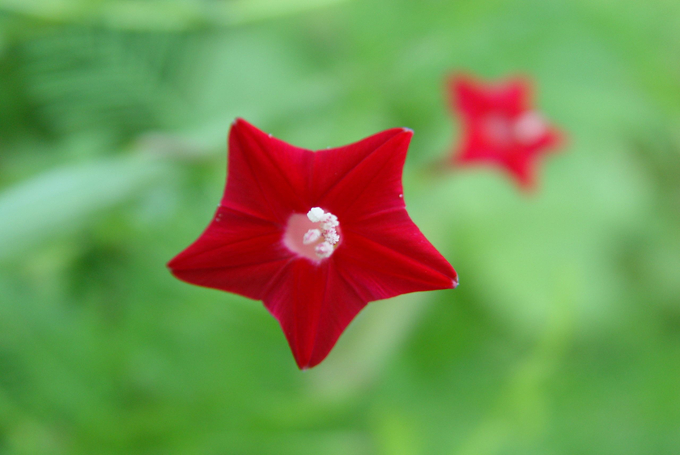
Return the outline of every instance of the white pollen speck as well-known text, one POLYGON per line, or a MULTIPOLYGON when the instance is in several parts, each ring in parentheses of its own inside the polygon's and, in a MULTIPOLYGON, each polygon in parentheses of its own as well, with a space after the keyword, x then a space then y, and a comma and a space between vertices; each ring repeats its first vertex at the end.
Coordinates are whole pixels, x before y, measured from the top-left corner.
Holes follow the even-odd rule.
POLYGON ((403 194, 399 194, 399 198, 403 198, 403 194))
POLYGON ((321 236, 321 231, 318 229, 310 229, 304 234, 303 239, 303 243, 304 245, 308 245, 318 240, 321 236))
POLYGON ((333 252, 333 247, 330 243, 326 242, 323 242, 316 246, 315 250, 318 257, 323 258, 328 258, 333 252))
POLYGON ((272 134, 270 132, 268 135, 269 138, 272 138, 272 134))
POLYGON ((322 221, 324 219, 325 213, 320 207, 313 207, 308 213, 307 215, 310 221, 314 223, 322 221))

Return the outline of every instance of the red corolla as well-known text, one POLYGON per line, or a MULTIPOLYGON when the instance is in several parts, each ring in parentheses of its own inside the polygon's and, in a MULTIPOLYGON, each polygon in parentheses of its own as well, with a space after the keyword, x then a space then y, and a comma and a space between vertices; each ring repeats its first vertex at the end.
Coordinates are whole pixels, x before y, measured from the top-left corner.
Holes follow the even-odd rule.
POLYGON ((262 301, 282 327, 298 366, 303 369, 315 366, 326 357, 345 328, 368 302, 411 292, 455 288, 458 282, 457 273, 422 234, 406 212, 402 189, 401 175, 412 131, 400 128, 387 130, 348 146, 312 152, 280 141, 239 119, 232 126, 229 137, 228 177, 225 191, 215 215, 202 235, 167 265, 177 278, 196 285, 219 289, 262 301))
POLYGON ((451 104, 454 112, 460 115, 462 122, 462 141, 460 147, 455 150, 452 159, 454 164, 461 165, 490 163, 505 169, 524 189, 534 185, 537 160, 562 142, 561 133, 554 127, 533 107, 530 95, 532 88, 526 79, 517 78, 505 80, 498 83, 485 83, 463 75, 458 75, 451 78, 449 85, 451 104))

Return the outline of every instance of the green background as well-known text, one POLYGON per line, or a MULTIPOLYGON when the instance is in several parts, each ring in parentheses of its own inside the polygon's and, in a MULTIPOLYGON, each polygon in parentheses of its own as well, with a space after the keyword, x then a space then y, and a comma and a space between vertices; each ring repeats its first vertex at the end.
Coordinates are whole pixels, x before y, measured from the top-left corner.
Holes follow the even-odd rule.
POLYGON ((676 1, 406 0, 1 0, 0 5, 0 454, 194 454, 563 455, 678 454, 680 447, 680 3, 676 1), (225 176, 225 137, 236 115, 295 145, 313 149, 344 145, 389 127, 408 126, 415 131, 405 171, 405 197, 411 217, 457 270, 462 284, 457 290, 414 294, 372 304, 354 321, 325 362, 313 370, 298 372, 280 328, 259 302, 178 282, 164 264, 199 235, 219 202, 225 176), (445 101, 444 77, 458 69, 491 79, 526 73, 536 82, 536 105, 568 134, 568 145, 545 159, 537 192, 523 194, 502 172, 481 168, 431 175, 427 169, 451 152, 461 132, 445 101))

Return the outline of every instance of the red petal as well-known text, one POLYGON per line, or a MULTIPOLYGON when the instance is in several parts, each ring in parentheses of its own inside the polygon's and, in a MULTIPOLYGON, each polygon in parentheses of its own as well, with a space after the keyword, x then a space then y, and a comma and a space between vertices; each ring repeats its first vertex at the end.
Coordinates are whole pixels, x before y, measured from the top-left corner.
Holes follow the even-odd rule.
POLYGON ((271 291, 264 297, 264 304, 280 324, 288 341, 299 368, 304 369, 313 367, 321 362, 328 354, 346 327, 367 303, 340 277, 332 260, 317 264, 305 259, 299 259, 291 262, 279 276, 271 287, 271 291))
POLYGON ((478 125, 474 124, 468 128, 467 136, 462 139, 463 143, 462 149, 457 158, 458 162, 505 162, 506 156, 511 155, 508 151, 489 145, 483 138, 483 134, 478 125))
POLYGON ((562 146, 565 141, 565 139, 560 131, 553 127, 549 127, 545 134, 533 144, 531 146, 529 149, 529 153, 532 154, 540 153, 544 150, 551 149, 562 146))
POLYGON ((310 172, 313 154, 307 150, 295 147, 268 135, 243 120, 238 119, 232 127, 229 137, 229 162, 227 186, 222 201, 223 206, 232 208, 239 211, 284 225, 292 212, 306 213, 310 207, 310 202, 307 197, 307 176, 310 172))
POLYGON ((505 80, 497 85, 490 84, 479 81, 465 75, 455 75, 450 82, 450 92, 452 104, 456 107, 470 120, 492 111, 510 116, 515 116, 527 109, 530 103, 530 85, 526 79, 518 77, 505 80))
POLYGON ((357 291, 363 300, 370 301, 383 299, 410 292, 455 288, 458 283, 457 273, 425 237, 411 220, 404 209, 390 212, 383 212, 365 220, 363 224, 343 231, 343 242, 332 256, 340 273, 357 291))
POLYGON ((462 75, 456 75, 451 78, 449 84, 449 93, 451 105, 466 116, 474 116, 478 115, 481 96, 474 83, 469 77, 462 75))
POLYGON ((255 299, 262 299, 276 275, 294 256, 282 243, 283 232, 279 226, 252 216, 221 207, 217 212, 215 217, 206 230, 195 242, 169 262, 168 266, 176 277, 189 283, 236 293, 255 299))
POLYGON ((534 187, 536 179, 535 176, 535 158, 531 159, 526 159, 510 161, 504 165, 507 169, 516 180, 521 188, 525 190, 528 190, 534 187))
POLYGON ((401 176, 408 146, 413 133, 407 129, 391 129, 355 144, 335 150, 330 153, 318 152, 319 164, 323 169, 332 170, 338 167, 342 172, 330 174, 337 177, 324 196, 319 200, 319 204, 338 216, 343 229, 357 223, 361 223, 363 218, 384 211, 404 208, 403 194, 401 176))

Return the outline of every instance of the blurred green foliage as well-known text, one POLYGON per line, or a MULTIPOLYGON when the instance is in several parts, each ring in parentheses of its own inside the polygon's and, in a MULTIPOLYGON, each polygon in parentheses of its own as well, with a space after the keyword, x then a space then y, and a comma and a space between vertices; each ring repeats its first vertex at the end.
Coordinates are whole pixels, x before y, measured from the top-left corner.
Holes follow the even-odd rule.
POLYGON ((569 455, 674 454, 680 451, 680 4, 676 1, 421 0, 1 0, 0 5, 0 454, 119 454, 342 454, 569 455), (311 149, 342 145, 389 127, 407 126, 416 130, 405 172, 405 195, 411 216, 460 273, 462 286, 455 291, 408 295, 368 305, 321 367, 299 373, 279 327, 259 303, 225 293, 189 286, 172 278, 163 264, 202 232, 219 200, 225 175, 225 137, 233 117, 241 116, 284 140, 311 149), (446 105, 442 81, 448 72, 460 68, 491 79, 521 72, 537 81, 537 105, 569 134, 569 146, 546 160, 539 192, 521 195, 507 178, 492 170, 465 170, 433 179, 423 170, 451 151, 459 130, 446 105))

